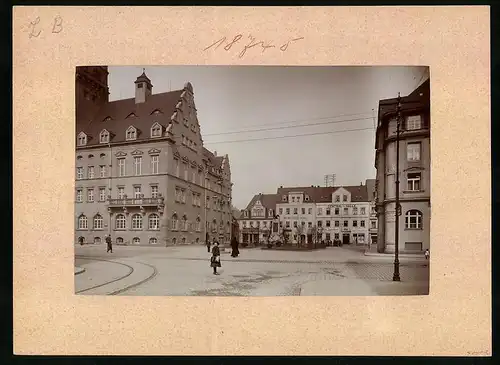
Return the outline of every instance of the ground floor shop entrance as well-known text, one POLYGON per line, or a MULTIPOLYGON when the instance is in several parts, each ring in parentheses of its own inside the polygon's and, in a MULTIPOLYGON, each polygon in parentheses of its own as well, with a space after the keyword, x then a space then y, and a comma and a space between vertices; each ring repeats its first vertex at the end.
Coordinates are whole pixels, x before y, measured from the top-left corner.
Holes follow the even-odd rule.
POLYGON ((342 241, 343 245, 348 245, 350 242, 350 234, 346 233, 345 232, 342 236, 342 241))

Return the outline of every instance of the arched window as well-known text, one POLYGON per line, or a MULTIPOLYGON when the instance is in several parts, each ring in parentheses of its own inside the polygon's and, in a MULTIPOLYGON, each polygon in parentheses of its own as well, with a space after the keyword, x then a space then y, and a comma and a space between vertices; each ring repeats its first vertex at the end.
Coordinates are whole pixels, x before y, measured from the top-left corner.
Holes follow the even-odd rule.
POLYGON ((201 222, 200 217, 197 217, 196 222, 196 228, 195 226, 197 232, 201 231, 201 222))
POLYGON ((181 244, 185 244, 186 243, 186 239, 187 238, 183 237, 181 242, 183 243, 181 244))
POLYGON ((95 237, 94 240, 94 244, 100 244, 101 242, 101 238, 99 237, 95 237))
POLYGON ((123 238, 121 237, 117 237, 116 240, 116 244, 123 244, 123 238))
POLYGON ((86 216, 82 214, 82 215, 79 216, 78 221, 78 229, 88 229, 88 220, 86 216))
POLYGON ((175 237, 173 238, 172 239, 172 243, 175 245, 177 242, 175 237))
POLYGON ((159 217, 157 214, 153 213, 154 214, 150 214, 148 220, 148 228, 151 230, 158 230, 159 228, 159 217))
POLYGON ((96 214, 93 219, 93 227, 95 230, 99 229, 103 229, 103 218, 100 214, 96 214))
POLYGON ((85 242, 85 238, 82 236, 81 235, 78 239, 79 244, 81 242, 85 242))
POLYGON ((176 214, 173 214, 171 221, 171 230, 175 231, 178 230, 178 218, 176 214))
POLYGON ((181 230, 186 231, 187 229, 187 219, 186 215, 183 215, 181 223, 181 230))
POLYGON ((132 244, 140 244, 140 238, 136 237, 134 237, 132 242, 134 243, 132 244))
POLYGON ((157 244, 157 238, 153 238, 155 237, 151 238, 150 237, 149 242, 151 244, 157 244))
POLYGON ((132 229, 139 230, 143 228, 143 219, 142 215, 138 214, 134 214, 132 217, 132 229))
POLYGON ((116 216, 115 223, 116 223, 115 226, 116 229, 126 229, 126 219, 124 215, 123 214, 119 214, 116 216))
POLYGON ((422 227, 422 214, 420 211, 416 210, 409 210, 406 214, 405 218, 406 228, 409 229, 421 229, 422 227))

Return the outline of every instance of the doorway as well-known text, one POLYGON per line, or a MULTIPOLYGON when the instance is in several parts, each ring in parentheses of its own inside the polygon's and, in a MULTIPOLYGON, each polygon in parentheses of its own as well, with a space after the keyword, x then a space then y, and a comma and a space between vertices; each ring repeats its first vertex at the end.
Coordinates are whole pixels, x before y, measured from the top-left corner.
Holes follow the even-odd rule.
POLYGON ((343 245, 348 245, 350 240, 350 235, 348 234, 343 234, 343 236, 342 241, 343 245))

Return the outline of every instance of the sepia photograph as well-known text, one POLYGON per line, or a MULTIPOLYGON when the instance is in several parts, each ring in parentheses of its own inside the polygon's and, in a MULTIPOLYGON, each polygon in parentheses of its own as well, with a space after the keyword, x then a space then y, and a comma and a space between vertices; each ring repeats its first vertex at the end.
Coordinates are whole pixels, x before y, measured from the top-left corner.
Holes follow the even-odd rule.
POLYGON ((169 296, 371 296, 429 295, 431 195, 430 154, 430 67, 418 66, 117 66, 89 65, 75 68, 75 146, 74 275, 76 295, 169 296))

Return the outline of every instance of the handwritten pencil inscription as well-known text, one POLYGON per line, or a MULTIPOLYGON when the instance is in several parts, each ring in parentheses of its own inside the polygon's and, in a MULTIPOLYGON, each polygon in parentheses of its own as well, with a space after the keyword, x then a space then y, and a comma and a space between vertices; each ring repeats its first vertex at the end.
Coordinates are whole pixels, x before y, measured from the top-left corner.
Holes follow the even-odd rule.
MULTIPOLYGON (((39 37, 42 32, 42 26, 40 26, 40 21, 41 21, 40 17, 38 17, 34 20, 30 22, 29 27, 30 29, 29 38, 35 38, 39 37)), ((63 21, 62 17, 58 15, 54 19, 52 24, 52 28, 51 32, 56 34, 61 32, 63 29, 63 21)))
POLYGON ((205 48, 204 47, 203 51, 207 51, 211 49, 215 50, 224 45, 223 50, 226 51, 230 51, 234 46, 238 51, 238 58, 242 58, 247 52, 249 50, 256 47, 263 53, 270 48, 277 48, 284 53, 288 48, 291 43, 304 39, 304 37, 290 38, 285 42, 281 44, 279 43, 276 45, 269 41, 258 40, 254 37, 252 35, 248 35, 248 40, 242 40, 243 36, 242 34, 238 34, 230 40, 225 36, 214 42, 205 48))

